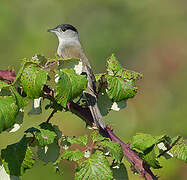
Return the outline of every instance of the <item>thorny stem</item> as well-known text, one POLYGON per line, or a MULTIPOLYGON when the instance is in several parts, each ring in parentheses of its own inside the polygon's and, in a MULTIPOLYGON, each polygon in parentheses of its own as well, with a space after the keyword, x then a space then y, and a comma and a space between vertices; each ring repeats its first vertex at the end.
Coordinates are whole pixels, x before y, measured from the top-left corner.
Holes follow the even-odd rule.
MULTIPOLYGON (((130 163, 134 169, 138 172, 139 172, 140 176, 145 178, 147 180, 157 180, 158 178, 154 175, 150 169, 149 165, 140 158, 134 151, 130 149, 130 144, 127 144, 122 141, 119 137, 117 137, 111 129, 111 127, 107 126, 105 130, 100 130, 100 134, 106 137, 109 137, 112 141, 120 143, 122 147, 124 155, 130 163)), ((93 123, 93 119, 91 113, 88 108, 83 108, 77 104, 76 104, 73 102, 71 102, 69 108, 70 111, 78 116, 84 120, 87 124, 92 125, 93 123)))
POLYGON ((141 176, 145 178, 147 180, 157 180, 157 177, 155 176, 154 175, 150 169, 149 165, 144 162, 131 148, 130 150, 130 144, 127 144, 123 142, 120 138, 115 135, 111 129, 111 127, 107 126, 106 129, 109 135, 111 140, 115 142, 119 142, 121 144, 123 151, 124 155, 131 164, 132 166, 132 168, 136 169, 140 175, 141 176))
MULTIPOLYGON (((144 177, 147 180, 157 180, 158 178, 154 175, 150 169, 149 165, 140 158, 134 151, 130 149, 130 144, 127 144, 122 141, 119 137, 117 137, 111 129, 111 127, 107 126, 106 129, 99 130, 101 135, 106 136, 104 137, 109 137, 112 141, 120 143, 122 147, 124 155, 130 163, 134 169, 138 172, 139 172, 140 176, 144 177)), ((73 102, 71 102, 67 110, 71 111, 73 113, 85 121, 87 125, 93 125, 94 121, 90 111, 88 108, 84 108, 77 104, 73 102)), ((0 70, 0 78, 7 79, 11 81, 13 81, 15 78, 16 77, 14 71, 13 73, 8 70, 4 71, 0 70)), ((55 98, 52 96, 48 94, 45 94, 46 98, 50 100, 55 103, 55 98)), ((54 114, 57 110, 54 109, 47 121, 49 121, 54 114)))
POLYGON ((8 84, 9 84, 10 81, 12 83, 16 77, 16 74, 14 70, 10 70, 8 69, 6 70, 0 70, 0 79, 3 79, 8 81, 7 85, 8 84))
POLYGON ((50 61, 47 61, 44 67, 42 68, 45 69, 46 69, 54 65, 60 63, 57 61, 55 61, 50 64, 49 65, 50 61))
POLYGON ((88 149, 90 152, 90 154, 92 154, 94 149, 96 145, 95 142, 93 142, 89 145, 86 145, 85 151, 84 149, 83 152, 86 152, 88 149))

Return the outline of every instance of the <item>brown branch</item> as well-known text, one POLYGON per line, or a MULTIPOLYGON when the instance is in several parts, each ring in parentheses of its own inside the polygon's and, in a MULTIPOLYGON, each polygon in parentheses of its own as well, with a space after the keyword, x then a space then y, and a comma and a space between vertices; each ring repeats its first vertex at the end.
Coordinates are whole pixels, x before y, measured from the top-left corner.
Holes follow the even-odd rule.
MULTIPOLYGON (((130 145, 125 143, 118 137, 117 137, 111 129, 111 127, 107 126, 105 130, 100 130, 100 134, 106 137, 109 137, 112 141, 120 143, 122 147, 124 155, 130 163, 135 170, 139 173, 141 177, 143 177, 147 180, 157 180, 158 178, 154 175, 150 169, 149 165, 145 162, 131 149, 130 150, 130 145)), ((93 123, 93 119, 91 113, 88 108, 84 108, 77 104, 73 102, 71 102, 69 106, 69 110, 73 113, 75 114, 85 121, 86 121, 87 124, 92 125, 93 123)))
POLYGON ((131 148, 130 150, 130 144, 125 144, 120 138, 115 135, 111 129, 108 125, 106 129, 109 135, 111 140, 115 142, 119 142, 121 144, 123 151, 124 155, 131 164, 133 169, 136 169, 140 175, 141 176, 145 178, 147 180, 156 180, 157 178, 152 172, 150 169, 149 165, 142 160, 131 148))
MULTIPOLYGON (((157 180, 158 178, 154 175, 150 169, 149 165, 145 162, 131 149, 130 150, 130 145, 125 143, 118 137, 117 137, 111 129, 111 127, 107 126, 106 129, 100 129, 100 134, 106 137, 109 137, 112 141, 120 143, 122 147, 124 155, 130 163, 135 170, 139 173, 141 177, 143 177, 147 180, 157 180)), ((67 108, 67 109, 85 121, 87 125, 93 125, 93 118, 89 109, 88 108, 84 108, 81 106, 73 102, 71 102, 67 108)), ((0 78, 8 80, 12 82, 13 82, 16 76, 15 72, 13 72, 10 70, 4 70, 6 71, 0 70, 0 78)), ((46 98, 56 103, 54 97, 47 93, 46 95, 45 93, 46 98)), ((53 117, 54 113, 56 113, 57 110, 54 109, 50 115, 47 120, 47 122, 53 117)))
POLYGON ((6 70, 0 70, 0 79, 7 80, 11 82, 13 82, 16 76, 16 74, 14 70, 12 69, 13 70, 8 69, 6 70))

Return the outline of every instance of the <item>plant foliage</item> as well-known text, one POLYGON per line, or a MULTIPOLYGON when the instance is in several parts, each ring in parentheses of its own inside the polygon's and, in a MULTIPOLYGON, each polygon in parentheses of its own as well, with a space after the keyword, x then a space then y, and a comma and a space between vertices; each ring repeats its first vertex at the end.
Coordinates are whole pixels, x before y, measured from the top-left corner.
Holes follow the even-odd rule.
MULTIPOLYGON (((58 167, 62 160, 67 160, 75 163, 75 179, 99 180, 102 179, 114 179, 119 180, 128 178, 125 166, 123 162, 124 155, 137 172, 142 176, 156 178, 152 173, 150 168, 158 169, 162 167, 159 161, 160 156, 172 158, 174 157, 187 162, 187 146, 185 140, 179 136, 171 138, 167 135, 153 136, 149 134, 139 133, 132 138, 131 145, 123 143, 117 136, 113 134, 111 129, 108 125, 103 133, 93 129, 88 134, 78 137, 65 135, 50 121, 54 114, 59 111, 69 111, 85 120, 90 120, 88 108, 85 97, 82 97, 83 91, 87 89, 87 79, 86 75, 81 74, 82 68, 82 62, 78 59, 47 58, 41 55, 37 55, 29 59, 23 59, 20 70, 15 77, 15 73, 8 70, 1 72, 0 89, 0 132, 7 131, 23 118, 19 114, 28 103, 30 98, 33 102, 33 109, 28 114, 38 114, 43 111, 40 110, 36 112, 37 108, 41 109, 42 101, 47 100, 46 110, 52 110, 52 112, 47 120, 44 120, 42 124, 29 128, 25 131, 21 140, 13 144, 7 145, 7 147, 1 150, 1 163, 7 174, 19 177, 23 175, 26 170, 32 168, 37 158, 47 163, 52 162, 56 170, 60 171, 58 167), (48 155, 52 148, 54 155, 52 159, 48 155), (147 166, 148 170, 143 167, 144 162, 147 166), (36 153, 36 146, 38 150, 36 153)), ((134 97, 137 93, 136 81, 142 78, 142 74, 132 71, 123 68, 113 54, 107 61, 106 68, 106 72, 96 76, 98 96, 98 105, 101 110, 101 115, 106 115, 112 110, 118 111, 125 107, 128 99, 134 97)), ((92 124, 91 120, 88 124, 92 124)))

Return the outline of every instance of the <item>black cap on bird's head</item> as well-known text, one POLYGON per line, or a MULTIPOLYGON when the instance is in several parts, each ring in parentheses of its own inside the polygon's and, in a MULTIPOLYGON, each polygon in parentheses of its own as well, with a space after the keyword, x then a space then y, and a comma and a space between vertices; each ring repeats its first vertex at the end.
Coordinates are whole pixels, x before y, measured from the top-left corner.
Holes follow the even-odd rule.
POLYGON ((71 30, 78 33, 77 29, 73 26, 69 24, 62 24, 60 25, 59 25, 56 27, 52 29, 49 29, 48 32, 53 32, 60 31, 65 32, 67 30, 71 30))

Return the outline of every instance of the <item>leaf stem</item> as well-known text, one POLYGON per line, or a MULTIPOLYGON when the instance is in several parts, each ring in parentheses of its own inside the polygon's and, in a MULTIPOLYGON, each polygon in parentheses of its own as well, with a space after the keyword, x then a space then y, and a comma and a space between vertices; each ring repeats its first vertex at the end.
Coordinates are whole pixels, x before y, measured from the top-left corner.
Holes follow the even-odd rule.
POLYGON ((46 122, 47 123, 49 123, 50 120, 57 111, 56 109, 53 109, 52 113, 51 113, 46 122))
POLYGON ((181 138, 181 136, 179 136, 175 142, 170 145, 167 149, 160 153, 157 157, 158 158, 162 156, 170 150, 171 150, 174 145, 176 145, 176 144, 181 138))

